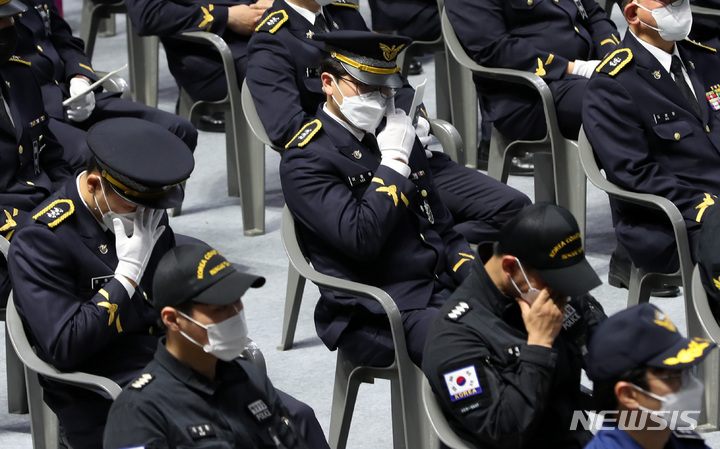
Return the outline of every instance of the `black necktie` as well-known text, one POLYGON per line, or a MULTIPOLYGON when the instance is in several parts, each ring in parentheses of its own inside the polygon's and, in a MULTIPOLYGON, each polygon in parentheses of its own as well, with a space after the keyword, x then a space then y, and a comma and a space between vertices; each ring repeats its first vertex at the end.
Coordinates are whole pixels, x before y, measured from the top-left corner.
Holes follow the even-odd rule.
POLYGON ((697 117, 701 117, 701 113, 697 98, 692 90, 686 82, 682 70, 682 64, 680 59, 677 55, 673 55, 670 70, 674 78, 675 82, 684 96, 690 104, 697 117))
POLYGON ((381 158, 381 153, 375 136, 370 133, 366 133, 363 137, 362 142, 371 152, 379 161, 381 158))
POLYGON ((0 88, 0 128, 1 128, 9 133, 14 136, 15 134, 15 128, 11 119, 8 113, 6 103, 2 94, 2 90, 0 88))
POLYGON ((330 30, 327 22, 326 21, 322 12, 320 12, 316 17, 315 22, 315 26, 321 30, 326 32, 330 30))

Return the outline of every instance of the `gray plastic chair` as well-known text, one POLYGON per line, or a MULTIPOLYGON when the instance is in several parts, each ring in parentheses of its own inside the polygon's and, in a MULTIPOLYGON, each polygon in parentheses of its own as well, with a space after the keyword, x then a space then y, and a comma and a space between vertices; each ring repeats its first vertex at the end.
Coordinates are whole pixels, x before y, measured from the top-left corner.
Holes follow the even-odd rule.
MULTIPOLYGON (((295 333, 305 284, 305 278, 301 276, 291 262, 288 271, 288 277, 281 343, 276 349, 287 350, 292 348, 295 333)), ((439 140, 444 152, 459 164, 463 164, 466 156, 461 136, 451 123, 438 119, 430 119, 431 133, 439 140)), ((262 140, 270 141, 264 131, 248 90, 243 86, 243 97, 246 108, 248 120, 252 120, 251 125, 253 132, 263 133, 257 136, 262 140)))
POLYGON ((173 36, 172 39, 208 45, 208 51, 217 51, 222 58, 229 92, 224 99, 217 101, 194 101, 184 89, 180 88, 179 115, 189 119, 196 127, 202 110, 220 111, 225 113, 225 130, 227 146, 227 163, 228 195, 241 197, 242 213, 244 235, 249 236, 263 235, 265 231, 265 158, 263 143, 257 139, 248 125, 243 113, 240 88, 238 84, 234 62, 230 49, 221 37, 210 32, 199 31, 195 32, 187 32, 173 36))
POLYGON ((421 402, 421 382, 424 374, 412 363, 407 353, 400 311, 390 296, 379 288, 330 276, 318 272, 309 264, 309 256, 303 247, 295 228, 295 221, 286 205, 283 210, 281 232, 283 243, 291 265, 301 278, 308 279, 318 286, 375 300, 382 306, 388 317, 395 347, 395 360, 389 367, 370 367, 354 364, 345 357, 342 350, 338 350, 329 434, 330 446, 334 449, 345 449, 358 390, 361 383, 374 383, 374 379, 388 379, 391 384, 391 396, 393 439, 394 449, 420 449, 437 447, 437 442, 424 414, 421 402))
MULTIPOLYGON (((720 429, 720 378, 718 374, 720 370, 720 350, 716 349, 708 355, 699 367, 699 376, 705 384, 704 399, 699 421, 699 426, 702 431, 715 431, 720 429)), ((709 306, 707 294, 701 280, 699 266, 696 265, 693 271, 690 291, 693 301, 693 312, 689 317, 688 336, 709 339, 720 344, 720 327, 715 319, 709 306)))
MULTIPOLYGON (((17 414, 23 414, 28 413, 28 407, 25 384, 25 375, 22 363, 13 350, 8 335, 8 330, 6 325, 5 330, 5 340, 6 378, 8 401, 8 413, 17 414)), ((0 235, 0 252, 6 260, 8 255, 10 242, 4 237, 0 235)), ((6 321, 6 308, 0 309, 0 320, 6 321)))
POLYGON ((675 273, 661 273, 651 272, 632 266, 628 292, 628 307, 643 302, 649 301, 650 293, 653 288, 659 288, 664 284, 685 287, 686 316, 690 316, 691 303, 688 292, 693 265, 684 218, 677 208, 670 200, 653 194, 632 192, 624 189, 607 180, 600 171, 594 152, 582 128, 581 129, 578 144, 578 152, 586 176, 595 186, 604 191, 610 196, 644 207, 661 210, 666 214, 673 228, 681 267, 675 273))
MULTIPOLYGON (((127 17, 126 22, 126 30, 128 49, 128 59, 130 78, 130 84, 135 101, 157 108, 158 100, 158 68, 159 38, 155 36, 140 37, 133 29, 131 22, 127 17)), ((126 8, 123 0, 115 3, 96 3, 91 0, 83 0, 80 36, 85 43, 85 54, 92 60, 96 40, 102 20, 109 18, 113 14, 126 14, 126 8)))
POLYGON ((31 430, 34 449, 58 448, 58 422, 56 416, 42 400, 43 392, 38 380, 38 374, 45 376, 54 380, 108 395, 114 399, 120 394, 121 388, 110 379, 95 375, 79 372, 61 372, 37 356, 27 337, 21 320, 14 305, 12 292, 8 301, 6 317, 6 327, 9 339, 15 352, 25 367, 26 382, 31 423, 31 430))
POLYGON ((241 91, 241 103, 243 111, 249 127, 254 135, 265 145, 282 154, 285 150, 284 148, 274 145, 271 141, 265 130, 256 108, 255 104, 247 84, 247 80, 243 80, 241 91))
POLYGON ((720 9, 711 8, 698 6, 696 5, 691 5, 691 8, 693 16, 711 18, 716 17, 720 18, 720 9))
POLYGON ((450 426, 426 377, 422 379, 422 399, 425 412, 435 433, 441 442, 451 449, 474 449, 475 447, 458 436, 450 426))
POLYGON ((518 70, 499 68, 488 68, 475 63, 466 53, 456 35, 445 10, 440 14, 444 40, 450 54, 448 64, 451 80, 453 115, 456 125, 465 139, 469 165, 475 165, 477 158, 477 96, 470 72, 487 79, 510 82, 530 87, 536 90, 542 100, 547 129, 547 133, 544 139, 535 141, 509 140, 504 137, 494 128, 491 140, 488 171, 488 175, 503 182, 507 181, 512 158, 528 152, 535 152, 535 200, 553 202, 570 210, 575 217, 583 234, 585 230, 586 181, 580 168, 576 142, 564 138, 559 129, 552 95, 546 83, 538 76, 532 73, 518 70), (462 121, 462 125, 458 124, 458 119, 462 121))

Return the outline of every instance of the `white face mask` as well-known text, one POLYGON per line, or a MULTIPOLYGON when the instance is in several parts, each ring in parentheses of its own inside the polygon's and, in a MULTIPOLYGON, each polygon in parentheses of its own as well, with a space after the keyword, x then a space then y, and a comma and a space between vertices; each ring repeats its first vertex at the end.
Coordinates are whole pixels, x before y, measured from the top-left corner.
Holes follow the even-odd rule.
MULTIPOLYGON (((671 393, 664 396, 660 396, 645 390, 631 383, 632 387, 661 402, 660 410, 652 410, 642 406, 638 406, 639 409, 650 413, 654 413, 668 422, 677 416, 678 422, 687 426, 693 427, 698 423, 694 420, 688 422, 683 419, 685 415, 683 412, 699 412, 701 409, 704 390, 704 385, 700 380, 688 371, 683 372, 683 382, 681 388, 675 393, 671 393)), ((690 413, 690 419, 699 415, 690 413)))
POLYGON ((527 292, 523 293, 512 278, 513 277, 509 277, 510 281, 518 292, 520 297, 530 305, 535 301, 540 293, 540 290, 532 287, 520 262, 516 257, 517 264, 529 288, 527 292))
POLYGON ((117 213, 112 210, 107 199, 104 188, 104 184, 101 179, 100 184, 101 188, 108 212, 103 213, 98 204, 96 196, 93 196, 97 207, 101 214, 103 222, 113 234, 115 231, 113 221, 115 217, 120 219, 124 228, 126 236, 131 237, 134 231, 134 219, 139 208, 134 212, 123 214, 117 213))
POLYGON ((199 343, 182 331, 179 332, 187 339, 198 346, 203 348, 205 352, 211 354, 224 361, 230 361, 238 358, 247 345, 247 339, 248 331, 244 313, 244 309, 237 311, 237 314, 219 323, 205 325, 198 322, 184 313, 179 311, 177 312, 190 321, 206 330, 209 344, 203 345, 199 343))
POLYGON ((682 40, 686 38, 691 30, 693 21, 689 0, 677 0, 683 3, 678 6, 667 5, 663 7, 650 10, 642 5, 634 2, 640 8, 651 13, 657 24, 657 28, 642 22, 642 24, 658 32, 662 39, 669 42, 682 40))
POLYGON ((386 100, 382 95, 380 91, 375 91, 368 93, 361 94, 351 97, 344 96, 333 76, 333 81, 343 99, 343 104, 338 103, 333 96, 333 99, 338 106, 342 114, 350 124, 363 131, 374 133, 385 114, 386 108, 386 100))

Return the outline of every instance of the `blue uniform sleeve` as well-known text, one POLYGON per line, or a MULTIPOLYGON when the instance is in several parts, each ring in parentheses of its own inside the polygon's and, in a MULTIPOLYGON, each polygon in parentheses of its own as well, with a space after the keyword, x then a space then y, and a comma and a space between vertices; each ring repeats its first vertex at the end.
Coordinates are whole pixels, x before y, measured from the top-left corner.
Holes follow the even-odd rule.
POLYGON ((166 422, 166 418, 161 411, 149 401, 141 400, 142 392, 126 390, 114 401, 109 413, 103 439, 103 449, 120 449, 134 447, 140 447, 156 449, 164 449, 170 447, 167 434, 169 427, 166 422))
MULTIPOLYGON (((137 291, 131 298, 121 283, 114 278, 87 299, 81 299, 81 290, 85 287, 78 285, 81 278, 79 262, 71 257, 73 249, 66 246, 81 243, 63 241, 50 229, 38 224, 34 224, 17 232, 10 250, 9 265, 15 300, 19 313, 31 332, 34 343, 39 346, 39 353, 60 370, 72 370, 90 356, 101 350, 124 333, 146 331, 155 321, 156 315, 141 293, 137 291)), ((88 291, 92 288, 86 285, 88 291)))

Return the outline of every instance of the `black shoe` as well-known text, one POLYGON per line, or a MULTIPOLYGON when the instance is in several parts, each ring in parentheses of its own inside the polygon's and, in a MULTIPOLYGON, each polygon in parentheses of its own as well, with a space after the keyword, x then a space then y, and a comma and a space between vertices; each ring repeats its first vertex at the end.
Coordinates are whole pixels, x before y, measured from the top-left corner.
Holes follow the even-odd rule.
MULTIPOLYGON (((619 255, 617 250, 612 254, 609 266, 608 278, 608 282, 612 287, 629 289, 630 272, 632 264, 630 258, 619 255)), ((662 287, 651 289, 651 296, 658 297, 676 297, 680 295, 680 290, 677 286, 667 285, 663 285, 662 287)))
MULTIPOLYGON (((533 153, 526 153, 526 155, 522 157, 516 157, 512 159, 509 174, 517 176, 532 176, 534 173, 533 153)), ((478 148, 478 155, 477 166, 479 170, 487 171, 489 159, 489 142, 482 141, 478 148)))
POLYGON ((212 132, 216 132, 221 133, 225 131, 225 120, 224 113, 216 113, 211 115, 201 115, 198 124, 197 128, 199 131, 212 132))
POLYGON ((422 74, 423 70, 422 64, 417 58, 413 57, 408 67, 408 76, 411 76, 418 75, 422 74))

